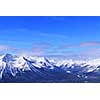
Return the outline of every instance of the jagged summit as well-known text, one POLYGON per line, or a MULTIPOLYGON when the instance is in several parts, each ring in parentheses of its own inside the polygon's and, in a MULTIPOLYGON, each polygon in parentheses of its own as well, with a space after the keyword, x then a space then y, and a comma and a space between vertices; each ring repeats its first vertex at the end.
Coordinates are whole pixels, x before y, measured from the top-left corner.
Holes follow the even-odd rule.
POLYGON ((14 60, 14 56, 10 54, 6 54, 3 58, 2 61, 6 62, 13 61, 14 60))

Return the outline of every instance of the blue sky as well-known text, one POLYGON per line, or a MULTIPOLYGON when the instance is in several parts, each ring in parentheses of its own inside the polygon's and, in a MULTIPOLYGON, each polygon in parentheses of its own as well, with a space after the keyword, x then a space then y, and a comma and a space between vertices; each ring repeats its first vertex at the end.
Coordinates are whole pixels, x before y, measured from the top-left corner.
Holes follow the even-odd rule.
POLYGON ((22 52, 29 53, 29 51, 34 54, 45 55, 69 55, 69 54, 73 55, 80 54, 94 55, 98 55, 100 50, 100 17, 94 17, 96 16, 90 17, 89 16, 85 17, 86 16, 81 17, 71 16, 73 17, 68 16, 66 17, 54 16, 38 17, 40 16, 31 17, 27 16, 21 17, 2 17, 4 16, 0 17, 0 52, 3 53, 10 53, 8 52, 15 53, 22 52))

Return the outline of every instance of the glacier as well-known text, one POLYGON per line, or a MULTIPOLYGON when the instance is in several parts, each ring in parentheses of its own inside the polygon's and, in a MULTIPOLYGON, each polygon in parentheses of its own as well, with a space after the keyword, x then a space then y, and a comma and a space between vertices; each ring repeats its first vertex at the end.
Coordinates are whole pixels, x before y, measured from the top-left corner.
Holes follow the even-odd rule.
POLYGON ((10 54, 0 55, 0 83, 25 83, 23 82, 28 83, 26 82, 31 83, 29 82, 36 83, 71 83, 75 83, 94 82, 99 83, 100 81, 100 58, 91 59, 83 60, 81 59, 77 60, 62 58, 64 59, 55 58, 51 57, 27 56, 19 56, 10 54))

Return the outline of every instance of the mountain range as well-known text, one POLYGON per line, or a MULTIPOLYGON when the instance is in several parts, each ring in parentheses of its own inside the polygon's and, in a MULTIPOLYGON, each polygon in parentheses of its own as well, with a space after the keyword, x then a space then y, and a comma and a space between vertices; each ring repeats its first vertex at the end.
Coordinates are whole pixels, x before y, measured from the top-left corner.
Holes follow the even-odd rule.
POLYGON ((3 83, 31 83, 51 83, 75 83, 92 82, 100 82, 100 60, 98 57, 98 59, 76 60, 63 58, 63 59, 45 57, 31 56, 19 56, 10 54, 0 55, 0 82, 3 83))

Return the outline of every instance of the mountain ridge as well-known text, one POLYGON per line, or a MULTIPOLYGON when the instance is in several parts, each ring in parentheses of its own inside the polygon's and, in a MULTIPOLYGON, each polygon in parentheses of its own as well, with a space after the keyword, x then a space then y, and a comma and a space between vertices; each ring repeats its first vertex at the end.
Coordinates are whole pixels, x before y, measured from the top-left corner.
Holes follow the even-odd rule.
POLYGON ((9 54, 4 55, 0 56, 0 78, 1 80, 7 78, 6 80, 8 80, 10 77, 10 80, 12 80, 17 77, 19 77, 16 79, 19 79, 23 77, 25 77, 25 79, 29 77, 29 78, 31 77, 30 81, 35 79, 35 81, 40 80, 51 80, 55 81, 56 79, 61 80, 66 80, 68 81, 67 77, 76 77, 76 79, 82 79, 80 78, 87 79, 89 74, 91 73, 100 75, 100 59, 86 60, 88 61, 80 60, 75 60, 69 59, 57 60, 51 59, 44 57, 29 56, 29 57, 24 56, 20 56, 9 54))

